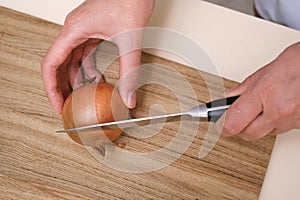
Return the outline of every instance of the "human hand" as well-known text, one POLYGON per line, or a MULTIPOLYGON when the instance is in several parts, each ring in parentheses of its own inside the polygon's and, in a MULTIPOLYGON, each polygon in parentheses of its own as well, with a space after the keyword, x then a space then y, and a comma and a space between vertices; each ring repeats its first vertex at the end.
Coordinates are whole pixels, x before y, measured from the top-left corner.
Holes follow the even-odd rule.
POLYGON ((237 87, 227 91, 227 96, 241 95, 237 101, 230 107, 222 118, 216 125, 222 133, 223 136, 232 136, 238 134, 245 140, 254 140, 262 137, 268 134, 280 134, 296 128, 300 128, 300 42, 289 47, 273 61, 250 76, 242 83, 237 87), (222 123, 224 123, 223 128, 222 123))
MULTIPOLYGON (((106 40, 114 36, 123 32, 139 28, 144 28, 147 24, 151 16, 155 1, 156 0, 87 0, 70 13, 66 18, 64 26, 56 39, 48 50, 41 63, 42 73, 46 94, 56 113, 60 114, 65 99, 70 93, 70 87, 76 88, 75 78, 80 66, 82 65, 86 76, 92 79, 96 82, 102 81, 102 74, 96 69, 93 58, 90 54, 93 50, 102 40, 106 40)), ((112 41, 118 46, 120 55, 120 62, 119 77, 121 77, 135 67, 139 66, 140 62, 141 51, 137 42, 141 40, 142 34, 136 34, 126 38, 121 38, 112 41), (136 49, 130 52, 125 51, 132 48, 132 45, 135 45, 136 49)), ((134 88, 136 83, 134 79, 128 82, 121 81, 119 87, 120 94, 125 104, 130 108, 135 107, 136 101, 134 88)))

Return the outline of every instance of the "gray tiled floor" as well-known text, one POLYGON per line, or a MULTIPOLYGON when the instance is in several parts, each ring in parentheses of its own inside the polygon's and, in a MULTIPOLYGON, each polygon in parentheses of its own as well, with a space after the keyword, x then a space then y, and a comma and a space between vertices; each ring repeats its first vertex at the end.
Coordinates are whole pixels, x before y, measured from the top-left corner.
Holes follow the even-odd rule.
POLYGON ((253 15, 253 0, 204 0, 206 1, 220 5, 245 13, 252 15, 253 15))

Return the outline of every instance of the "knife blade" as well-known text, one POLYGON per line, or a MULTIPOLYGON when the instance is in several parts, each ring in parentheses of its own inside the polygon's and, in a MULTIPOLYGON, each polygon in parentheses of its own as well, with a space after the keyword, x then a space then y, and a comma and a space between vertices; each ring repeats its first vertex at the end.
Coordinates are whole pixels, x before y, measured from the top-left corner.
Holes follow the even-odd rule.
POLYGON ((205 104, 203 104, 193 107, 185 112, 181 112, 170 114, 151 116, 140 118, 124 120, 104 123, 99 124, 95 124, 79 127, 63 130, 59 130, 55 133, 68 133, 78 131, 86 131, 95 129, 99 128, 104 129, 120 129, 118 128, 124 129, 131 128, 137 126, 144 126, 149 124, 164 123, 174 121, 182 120, 182 118, 197 118, 204 119, 208 121, 216 122, 222 115, 239 96, 232 96, 234 97, 229 97, 212 101, 205 104))

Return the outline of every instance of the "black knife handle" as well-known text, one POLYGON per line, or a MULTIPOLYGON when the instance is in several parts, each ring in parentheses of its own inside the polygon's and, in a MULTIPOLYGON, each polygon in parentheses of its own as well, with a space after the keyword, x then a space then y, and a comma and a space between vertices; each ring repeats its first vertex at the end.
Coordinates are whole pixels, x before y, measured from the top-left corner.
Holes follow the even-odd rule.
MULTIPOLYGON (((206 107, 209 108, 216 108, 224 106, 233 104, 239 97, 240 96, 232 96, 234 97, 229 97, 212 101, 208 103, 206 103, 206 107)), ((218 109, 211 111, 208 112, 208 121, 216 122, 224 113, 227 109, 221 108, 219 109, 218 109)))

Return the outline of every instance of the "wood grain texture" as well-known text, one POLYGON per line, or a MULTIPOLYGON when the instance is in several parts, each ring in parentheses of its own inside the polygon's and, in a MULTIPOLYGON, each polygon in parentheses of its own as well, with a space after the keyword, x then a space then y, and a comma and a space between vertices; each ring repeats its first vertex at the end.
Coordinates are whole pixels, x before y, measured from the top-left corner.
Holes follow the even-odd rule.
MULTIPOLYGON (((75 143, 66 134, 54 134, 54 131, 62 128, 60 116, 55 115, 45 95, 40 70, 40 62, 47 49, 60 30, 60 26, 1 7, 0 18, 0 154, 0 199, 195 199, 258 199, 260 191, 274 142, 274 136, 268 136, 254 142, 245 142, 238 137, 226 138, 220 138, 214 149, 203 159, 198 159, 198 153, 204 137, 208 124, 201 125, 196 136, 187 151, 176 161, 169 166, 157 171, 141 174, 124 173, 112 169, 100 163, 91 156, 85 148, 75 143)), ((138 90, 138 107, 132 111, 132 116, 144 116, 149 114, 149 108, 156 103, 161 104, 167 112, 176 112, 178 108, 176 96, 169 90, 159 85, 151 84, 144 86, 138 90)), ((207 84, 222 95, 220 86, 214 84, 215 76, 203 73, 211 81, 205 83, 196 70, 173 62, 143 53, 142 63, 159 63, 171 67, 186 78, 190 83, 199 99, 203 102, 211 100, 207 88, 207 84)), ((173 123, 164 127, 159 134, 146 139, 136 138, 124 133, 117 143, 124 149, 135 152, 147 152, 162 147, 175 136, 177 124, 173 123)), ((104 73, 107 82, 115 84, 118 77, 117 72, 118 62, 114 61, 104 73)), ((115 48, 108 45, 106 50, 100 56, 107 59, 115 48)), ((224 79, 224 84, 226 88, 234 87, 237 83, 224 79)), ((190 106, 189 98, 185 97, 185 106, 190 106)), ((173 80, 166 74, 161 74, 163 78, 173 80)), ((101 64, 105 66, 105 59, 101 64)))

